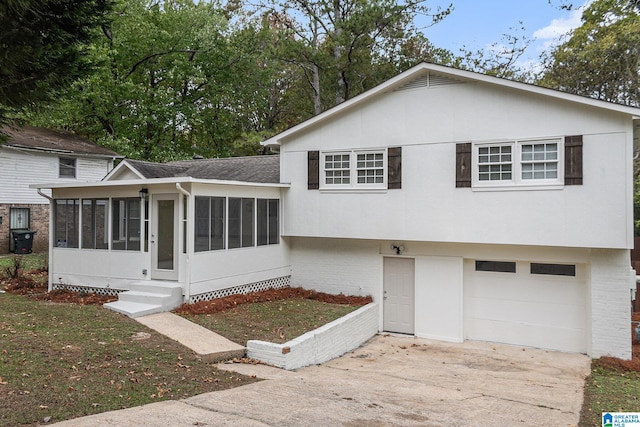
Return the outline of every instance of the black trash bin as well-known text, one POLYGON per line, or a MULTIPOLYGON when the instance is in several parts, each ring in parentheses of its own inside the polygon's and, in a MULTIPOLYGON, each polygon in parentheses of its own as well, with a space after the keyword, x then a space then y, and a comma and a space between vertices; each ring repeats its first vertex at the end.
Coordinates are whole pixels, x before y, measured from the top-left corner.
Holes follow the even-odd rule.
POLYGON ((13 252, 16 254, 27 254, 32 252, 33 242, 35 231, 27 230, 11 230, 13 245, 13 252))

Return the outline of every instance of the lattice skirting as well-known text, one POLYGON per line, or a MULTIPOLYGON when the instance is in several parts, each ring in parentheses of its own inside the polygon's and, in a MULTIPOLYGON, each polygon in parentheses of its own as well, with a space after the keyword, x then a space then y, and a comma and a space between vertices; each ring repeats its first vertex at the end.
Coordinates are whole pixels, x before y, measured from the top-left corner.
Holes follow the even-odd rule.
POLYGON ((285 288, 290 285, 290 275, 253 283, 217 290, 196 295, 192 295, 189 299, 189 303, 191 304, 203 301, 209 301, 218 298, 227 297, 225 296, 240 294, 245 294, 270 289, 276 289, 285 288))
POLYGON ((82 286, 61 284, 53 284, 53 290, 67 290, 78 293, 94 293, 98 295, 103 295, 116 296, 125 290, 110 288, 103 288, 82 286))

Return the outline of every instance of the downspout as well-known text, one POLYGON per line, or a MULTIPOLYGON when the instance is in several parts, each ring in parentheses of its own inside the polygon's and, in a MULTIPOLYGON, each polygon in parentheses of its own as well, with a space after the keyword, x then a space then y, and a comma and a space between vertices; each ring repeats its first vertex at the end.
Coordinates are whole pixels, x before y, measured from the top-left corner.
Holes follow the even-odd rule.
MULTIPOLYGON (((191 271, 190 259, 191 247, 192 249, 191 234, 188 230, 184 230, 184 227, 180 224, 180 228, 183 232, 187 233, 186 240, 186 246, 185 250, 186 260, 185 259, 186 267, 186 276, 185 291, 185 303, 189 301, 190 297, 191 271)), ((187 202, 189 203, 191 199, 191 195, 188 191, 183 188, 179 182, 176 182, 176 188, 178 192, 187 197, 187 202)), ((191 221, 188 220, 188 218, 183 218, 183 222, 185 219, 187 222, 187 229, 190 228, 191 221)), ((191 215, 192 209, 187 208, 187 216, 191 215)))
POLYGON ((37 188, 37 193, 41 196, 49 200, 50 205, 49 220, 49 240, 48 247, 49 245, 48 256, 48 291, 51 292, 52 290, 53 260, 53 226, 54 204, 54 199, 50 196, 42 192, 40 188, 37 188))

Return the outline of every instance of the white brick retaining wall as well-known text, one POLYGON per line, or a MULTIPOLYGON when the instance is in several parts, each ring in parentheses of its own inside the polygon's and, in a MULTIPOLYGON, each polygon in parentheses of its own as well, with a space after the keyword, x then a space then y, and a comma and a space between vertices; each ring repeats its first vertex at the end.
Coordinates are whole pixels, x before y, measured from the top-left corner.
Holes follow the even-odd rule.
POLYGON ((334 321, 283 344, 278 344, 256 340, 249 340, 247 344, 247 356, 261 361, 268 364, 291 370, 310 365, 322 363, 337 357, 360 346, 378 332, 378 304, 371 303, 334 321))

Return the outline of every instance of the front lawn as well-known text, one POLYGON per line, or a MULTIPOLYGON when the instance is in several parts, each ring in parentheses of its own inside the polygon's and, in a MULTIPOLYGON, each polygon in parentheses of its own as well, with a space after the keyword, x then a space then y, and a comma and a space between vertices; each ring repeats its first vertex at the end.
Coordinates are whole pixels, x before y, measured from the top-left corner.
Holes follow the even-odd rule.
POLYGON ((32 426, 169 399, 178 399, 206 392, 234 387, 254 382, 255 379, 217 370, 214 365, 202 362, 190 350, 128 318, 98 306, 54 303, 8 293, 0 293, 0 426, 32 426))

